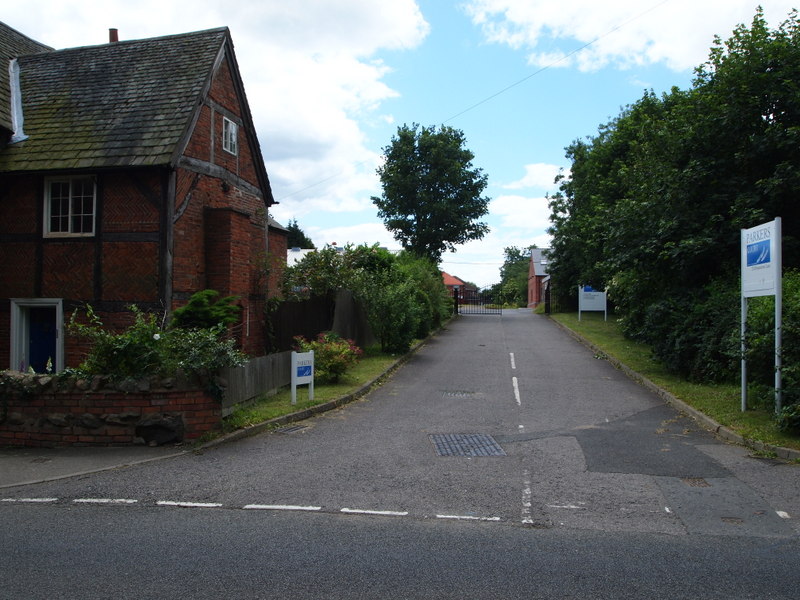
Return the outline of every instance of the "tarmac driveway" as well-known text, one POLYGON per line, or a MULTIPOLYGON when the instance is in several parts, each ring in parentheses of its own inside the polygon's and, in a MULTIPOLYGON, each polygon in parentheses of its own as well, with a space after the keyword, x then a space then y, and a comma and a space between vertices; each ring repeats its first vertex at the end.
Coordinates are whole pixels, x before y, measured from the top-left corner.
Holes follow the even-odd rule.
POLYGON ((11 501, 37 496, 57 502, 126 499, 132 504, 223 506, 267 510, 306 510, 403 518, 477 520, 522 527, 548 528, 559 527, 616 531, 785 537, 795 535, 800 514, 800 469, 795 465, 752 458, 744 448, 723 443, 572 339, 546 318, 521 309, 497 315, 463 315, 432 339, 395 375, 360 401, 287 428, 190 454, 61 481, 2 490, 0 499, 11 501))

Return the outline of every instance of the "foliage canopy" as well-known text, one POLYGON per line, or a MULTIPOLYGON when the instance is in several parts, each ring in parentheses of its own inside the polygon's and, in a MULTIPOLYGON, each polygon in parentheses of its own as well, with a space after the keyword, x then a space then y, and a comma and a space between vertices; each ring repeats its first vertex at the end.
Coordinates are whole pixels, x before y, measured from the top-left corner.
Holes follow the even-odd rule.
POLYGON ((561 179, 559 192, 550 198, 552 247, 549 273, 562 303, 574 301, 575 286, 580 283, 607 289, 628 335, 652 345, 658 357, 675 370, 700 379, 735 378, 738 306, 740 230, 782 216, 784 264, 788 269, 800 266, 800 85, 800 25, 794 10, 779 28, 770 31, 759 8, 750 26, 738 26, 726 42, 716 38, 707 62, 697 68, 692 88, 684 92, 675 88, 659 97, 650 91, 587 140, 577 140, 566 149, 572 164, 570 175, 561 179))
POLYGON ((487 175, 472 165, 473 153, 465 147, 464 132, 450 127, 426 127, 401 125, 389 144, 384 149, 385 163, 377 169, 383 188, 382 196, 371 198, 386 226, 405 249, 438 263, 443 252, 467 241, 481 239, 489 230, 488 224, 478 221, 488 213, 489 198, 481 196, 487 184, 487 175))

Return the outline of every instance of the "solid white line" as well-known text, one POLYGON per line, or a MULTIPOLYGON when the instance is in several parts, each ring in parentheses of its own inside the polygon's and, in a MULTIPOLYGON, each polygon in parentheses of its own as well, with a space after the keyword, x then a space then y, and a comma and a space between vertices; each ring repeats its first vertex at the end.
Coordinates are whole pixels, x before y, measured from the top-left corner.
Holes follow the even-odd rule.
POLYGON ((251 504, 243 507, 244 509, 259 510, 272 510, 295 511, 320 511, 322 507, 316 506, 281 505, 269 505, 251 504))
POLYGON ((1 501, 6 502, 33 503, 50 503, 57 502, 59 498, 22 498, 14 499, 10 498, 8 499, 4 499, 1 501))
POLYGON ((545 505, 550 508, 563 509, 583 509, 586 507, 583 507, 571 504, 563 505, 549 505, 545 505))
POLYGON ((516 377, 513 377, 512 380, 514 391, 515 399, 518 406, 521 406, 521 399, 519 390, 518 381, 516 377))
POLYGON ((117 499, 95 498, 84 498, 80 499, 74 499, 73 503, 101 504, 134 504, 138 502, 138 500, 132 499, 117 499))
POLYGON ((783 511, 776 511, 777 515, 781 518, 785 519, 789 519, 791 518, 789 514, 787 512, 783 511))
POLYGON ((514 353, 510 353, 510 357, 511 369, 514 370, 516 369, 514 353))
POLYGON ((472 516, 450 515, 443 515, 437 514, 436 518, 440 519, 453 520, 461 520, 484 521, 499 522, 501 517, 484 517, 472 516))
POLYGON ((220 503, 209 503, 189 502, 167 501, 158 501, 156 504, 159 506, 170 506, 186 508, 214 508, 221 507, 224 505, 220 503))
POLYGON ((389 511, 367 510, 359 509, 342 508, 340 512, 344 513, 353 514, 377 515, 380 516, 406 516, 410 513, 407 512, 389 511))

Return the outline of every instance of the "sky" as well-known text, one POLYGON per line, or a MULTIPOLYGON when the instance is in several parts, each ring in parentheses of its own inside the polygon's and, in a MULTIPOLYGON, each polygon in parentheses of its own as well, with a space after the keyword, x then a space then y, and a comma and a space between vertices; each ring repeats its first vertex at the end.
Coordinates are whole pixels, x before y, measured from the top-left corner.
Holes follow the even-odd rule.
POLYGON ((648 90, 660 94, 674 87, 690 89, 694 68, 705 62, 716 35, 726 40, 738 24, 750 24, 759 3, 770 26, 777 27, 800 0, 363 0, 19 0, 2 0, 0 20, 30 37, 58 49, 108 43, 108 28, 117 28, 122 41, 228 26, 276 201, 270 214, 283 225, 294 219, 316 245, 377 244, 394 250, 400 246, 384 227, 370 198, 382 194, 377 172, 384 150, 401 125, 450 126, 465 132, 466 147, 474 153, 473 165, 488 175, 489 234, 444 255, 440 268, 483 288, 499 281, 505 247, 549 246, 547 194, 556 193, 555 176, 570 173, 564 149, 574 141, 590 137, 648 90))

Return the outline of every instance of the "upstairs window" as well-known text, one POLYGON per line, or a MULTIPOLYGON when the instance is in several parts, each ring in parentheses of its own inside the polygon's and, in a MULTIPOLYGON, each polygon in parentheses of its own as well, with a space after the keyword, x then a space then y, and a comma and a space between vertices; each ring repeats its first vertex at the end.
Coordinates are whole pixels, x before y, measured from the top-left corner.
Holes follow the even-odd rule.
POLYGON ((44 222, 46 236, 94 236, 94 231, 96 204, 96 187, 93 177, 68 177, 64 178, 50 179, 46 180, 44 222))
POLYGON ((230 119, 223 117, 223 149, 228 152, 234 155, 238 155, 238 125, 230 119))

